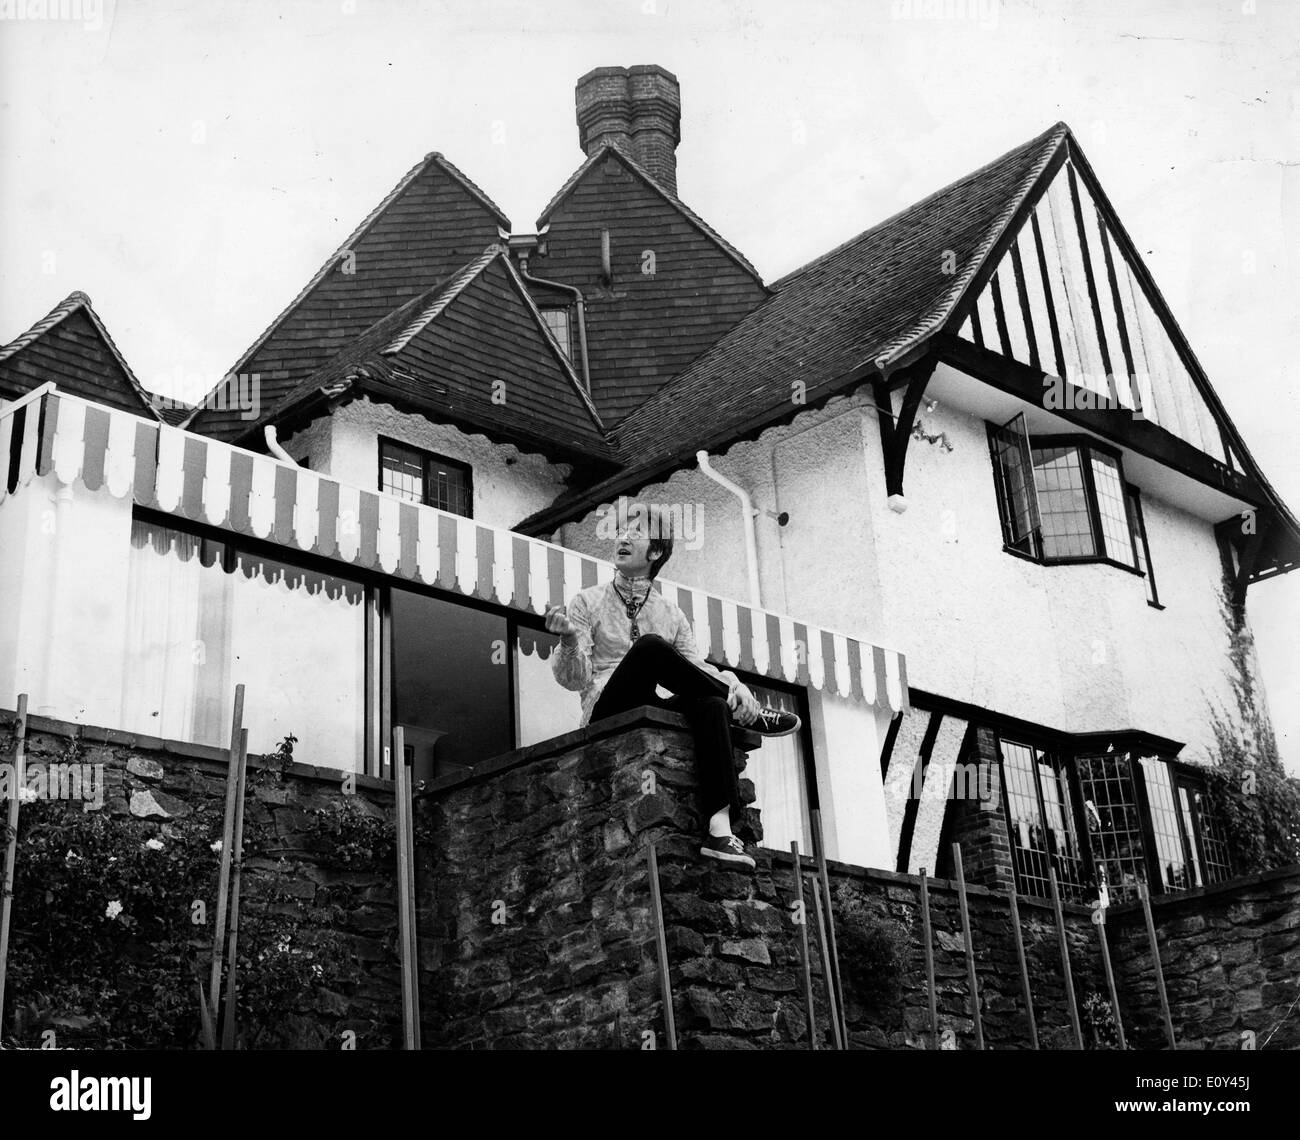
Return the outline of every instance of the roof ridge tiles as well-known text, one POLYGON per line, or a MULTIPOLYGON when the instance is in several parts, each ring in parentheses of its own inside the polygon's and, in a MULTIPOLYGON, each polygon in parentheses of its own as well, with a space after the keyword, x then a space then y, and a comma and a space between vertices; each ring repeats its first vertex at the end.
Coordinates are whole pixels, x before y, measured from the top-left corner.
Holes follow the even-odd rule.
POLYGON ((817 268, 851 246, 893 223, 905 215, 922 208, 936 199, 963 184, 974 180, 1017 154, 1033 149, 1058 132, 1068 135, 1073 135, 1065 121, 1058 122, 1031 140, 1011 148, 982 166, 951 181, 920 199, 903 207, 818 256, 773 281, 768 288, 778 292, 795 279, 817 268))
POLYGON ((385 355, 393 355, 402 351, 410 341, 428 326, 501 251, 498 247, 493 246, 464 266, 441 285, 429 291, 425 296, 432 294, 431 303, 381 351, 385 355))

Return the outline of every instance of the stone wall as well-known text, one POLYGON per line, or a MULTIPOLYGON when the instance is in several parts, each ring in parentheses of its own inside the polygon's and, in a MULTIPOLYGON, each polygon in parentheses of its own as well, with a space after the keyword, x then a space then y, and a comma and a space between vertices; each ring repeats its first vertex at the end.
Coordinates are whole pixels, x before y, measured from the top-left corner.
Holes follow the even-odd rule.
MULTIPOLYGON (((1155 898, 1152 907, 1176 1038, 1179 1048, 1239 1049, 1244 1048, 1300 1049, 1300 993, 1300 867, 1290 867, 1198 890, 1155 898)), ((1112 911, 1110 938, 1122 985, 1121 1000, 1126 1026, 1132 1025, 1131 1042, 1136 1048, 1160 1048, 1164 1041, 1158 996, 1143 916, 1139 904, 1128 904, 1112 911)))
MULTIPOLYGON (((261 906, 281 907, 308 937, 314 922, 337 937, 343 981, 334 989, 322 986, 304 990, 285 1020, 284 1042, 301 1048, 339 1048, 345 1031, 354 1033, 356 1048, 388 1048, 401 1039, 393 858, 378 829, 350 826, 349 821, 392 821, 391 785, 368 776, 355 775, 355 794, 344 794, 340 772, 297 763, 283 767, 265 757, 250 756, 242 896, 245 916, 261 906)), ((73 759, 80 765, 103 765, 102 805, 70 803, 69 810, 98 810, 143 842, 154 838, 168 845, 199 818, 213 839, 221 836, 228 763, 223 750, 33 716, 28 719, 27 775, 73 759)), ((0 760, 9 761, 15 713, 0 708, 0 760)), ((15 911, 12 952, 16 952, 38 917, 15 911)), ((210 955, 211 927, 197 927, 193 946, 201 959, 210 955)), ((208 913, 214 916, 218 857, 213 853, 210 895, 205 897, 208 913)), ((10 1010, 26 996, 10 990, 6 1004, 10 1010)), ((17 875, 24 874, 20 847, 17 875)))
MULTIPOLYGON (((470 778, 448 778, 432 786, 420 809, 423 1029, 426 1044, 448 1047, 633 1047, 665 1044, 647 866, 647 846, 656 843, 679 1044, 689 1048, 806 1047, 808 1034, 792 856, 760 849, 756 873, 731 870, 700 858, 691 741, 678 717, 642 709, 504 758, 470 778)), ((929 1025, 916 877, 831 864, 831 878, 850 999, 847 1013, 852 1041, 858 1047, 925 1048, 929 1025), (881 988, 881 955, 896 966, 896 980, 881 988)), ((972 885, 968 890, 986 1039, 994 1047, 1024 1044, 1027 1033, 1005 895, 972 885)), ((955 888, 942 880, 930 882, 940 1026, 959 1048, 975 1045, 955 888)), ((1020 906, 1043 1045, 1067 1046, 1071 1040, 1051 909, 1026 899, 1020 906)), ((1088 910, 1067 907, 1072 961, 1079 998, 1104 987, 1088 910)), ((810 923, 814 962, 815 1017, 822 1048, 830 1034, 814 923, 810 923)))
MULTIPOLYGON (((643 708, 485 763, 471 774, 445 778, 419 794, 416 813, 418 922, 424 1047, 640 1048, 666 1045, 647 865, 648 844, 657 846, 677 1033, 682 1048, 806 1048, 809 1040, 792 856, 760 848, 756 872, 738 872, 701 859, 691 740, 680 717, 643 708)), ((381 781, 356 775, 355 794, 346 795, 337 772, 252 756, 247 818, 269 841, 246 860, 245 897, 253 908, 276 895, 298 915, 333 906, 339 919, 331 924, 350 960, 343 984, 305 989, 286 1021, 294 1045, 333 1048, 350 1029, 359 1048, 393 1048, 400 1039, 392 844, 367 859, 346 853, 356 836, 320 826, 337 812, 390 824, 392 791, 381 781)), ((1300 966, 1300 867, 1153 901, 1166 980, 1179 1047, 1238 1048, 1247 1030, 1270 1049, 1300 1047, 1300 1017, 1286 1018, 1300 966)), ((852 1047, 931 1048, 918 878, 832 862, 830 874, 852 1047)), ((140 838, 169 837, 198 815, 220 821, 227 765, 222 751, 34 717, 29 718, 29 764, 47 764, 76 751, 82 763, 104 764, 104 813, 140 838)), ((992 1048, 1027 1048, 1027 1024, 1005 891, 971 884, 968 894, 985 1041, 992 1048)), ((957 893, 952 882, 929 880, 940 1048, 975 1048, 957 893)), ((1162 1048, 1164 1039, 1141 907, 1112 907, 1107 923, 1128 1042, 1138 1048, 1162 1048)), ((1070 1049, 1073 1041, 1051 908, 1041 900, 1020 899, 1020 913, 1041 1046, 1070 1049)), ((1106 994, 1097 929, 1085 907, 1063 908, 1078 1003, 1106 994)), ((828 1048, 830 1025, 812 907, 813 863, 804 859, 818 1044, 828 1048)), ((750 806, 741 831, 761 840, 758 813, 750 806)), ((0 742, 12 731, 13 714, 0 709, 0 742)), ((15 914, 16 944, 33 916, 15 914)), ((1091 1019, 1083 1013, 1085 1042, 1095 1040, 1091 1019)), ((738 746, 754 748, 758 738, 741 732, 738 746)))
MULTIPOLYGON (((419 809, 423 1026, 426 1046, 636 1048, 665 1043, 646 854, 650 842, 657 847, 677 1033, 682 1048, 807 1048, 808 1034, 792 855, 760 848, 754 874, 723 868, 699 858, 691 740, 679 718, 655 710, 640 710, 504 757, 469 777, 449 778, 431 787, 419 809)), ((1250 1028, 1261 1042, 1295 995, 1300 949, 1300 868, 1154 901, 1158 937, 1180 1047, 1239 1047, 1240 1032, 1250 1028)), ((945 880, 929 880, 939 1039, 931 1039, 917 876, 829 864, 852 1048, 976 1048, 956 886, 945 880)), ((989 1048, 1028 1048, 1029 1034, 1006 890, 971 884, 967 888, 984 1038, 989 1048)), ((1164 1040, 1141 907, 1112 907, 1107 924, 1124 1024, 1131 1046, 1161 1049, 1164 1040)), ((1040 1047, 1074 1048, 1056 925, 1047 901, 1020 897, 1019 909, 1040 1047)), ((1107 1000, 1099 934, 1089 907, 1063 906, 1073 981, 1085 1048, 1113 1046, 1096 1005, 1107 1000)), ((830 1029, 815 920, 810 922, 815 1017, 820 1048, 830 1047, 830 1029)), ((804 858, 805 898, 811 920, 813 861, 804 858)), ((1296 1044, 1298 1019, 1269 1045, 1296 1044)), ((760 834, 753 809, 745 827, 760 834)))

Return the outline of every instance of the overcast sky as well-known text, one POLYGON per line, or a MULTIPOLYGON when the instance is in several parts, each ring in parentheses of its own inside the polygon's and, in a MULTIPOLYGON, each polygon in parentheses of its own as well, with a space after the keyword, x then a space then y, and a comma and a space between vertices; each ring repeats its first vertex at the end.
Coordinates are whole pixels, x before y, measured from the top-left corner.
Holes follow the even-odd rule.
MULTIPOLYGON (((1300 318, 1300 5, 1279 0, 1112 0, 1074 4, 1053 0, 808 0, 752 3, 650 0, 230 2, 48 0, 76 19, 0 19, 0 342, 12 339, 76 288, 86 292, 145 386, 194 398, 222 375, 395 182, 428 151, 442 150, 528 232, 550 195, 581 161, 573 108, 573 81, 592 66, 659 63, 678 75, 683 93, 679 195, 747 255, 770 281, 1064 118, 1078 139, 1257 460, 1293 509, 1300 509, 1300 464, 1294 439, 1299 371, 1288 341, 1300 318)), ((1299 573, 1251 588, 1250 607, 1275 720, 1292 770, 1300 773, 1299 573)), ((21 15, 33 0, 15 0, 5 7, 21 15)))

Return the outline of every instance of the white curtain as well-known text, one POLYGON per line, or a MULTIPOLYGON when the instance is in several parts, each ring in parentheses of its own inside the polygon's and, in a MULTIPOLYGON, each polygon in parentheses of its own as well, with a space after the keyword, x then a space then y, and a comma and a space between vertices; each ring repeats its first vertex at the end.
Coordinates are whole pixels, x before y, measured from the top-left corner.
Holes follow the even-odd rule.
MULTIPOLYGON (((800 733, 789 736, 763 739, 761 747, 749 754, 745 775, 754 782, 763 831, 762 846, 788 851, 792 840, 798 841, 801 853, 812 853, 803 745, 800 733)), ((798 714, 798 703, 793 695, 756 685, 749 686, 761 704, 798 714)))
POLYGON ((232 574, 221 567, 222 547, 184 532, 136 520, 133 525, 122 699, 122 726, 129 730, 165 738, 228 747, 235 684, 245 684, 244 721, 252 753, 271 752, 288 734, 296 735, 295 758, 307 763, 350 770, 363 770, 364 724, 364 588, 359 584, 240 552, 232 574))
POLYGON ((171 739, 193 740, 199 678, 195 659, 203 654, 200 622, 199 538, 178 531, 137 521, 133 522, 131 559, 127 603, 127 629, 122 684, 122 726, 128 730, 171 739))

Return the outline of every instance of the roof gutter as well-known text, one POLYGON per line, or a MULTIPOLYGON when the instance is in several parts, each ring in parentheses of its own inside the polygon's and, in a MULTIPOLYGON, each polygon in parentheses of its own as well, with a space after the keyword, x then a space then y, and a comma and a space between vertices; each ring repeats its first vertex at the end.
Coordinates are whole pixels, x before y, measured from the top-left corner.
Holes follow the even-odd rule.
POLYGON ((277 437, 277 430, 275 424, 267 424, 264 428, 264 438, 269 451, 278 458, 294 466, 299 466, 296 462, 279 443, 277 437))
POLYGON ((570 293, 575 298, 582 362, 581 360, 583 386, 587 393, 591 392, 588 358, 588 351, 585 321, 585 301, 582 293, 577 287, 563 283, 534 276, 528 272, 528 247, 521 247, 518 254, 520 276, 529 283, 570 293))
POLYGON ((747 492, 717 471, 711 465, 707 451, 701 449, 695 454, 700 471, 709 478, 737 497, 741 508, 751 605, 762 609, 761 593, 758 573, 754 519, 757 513, 747 492))

